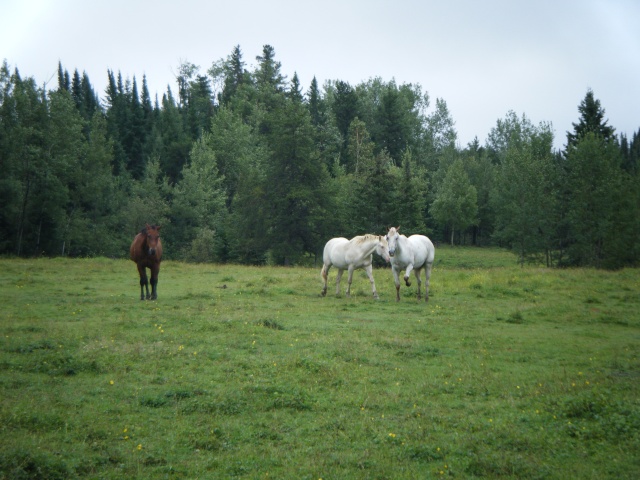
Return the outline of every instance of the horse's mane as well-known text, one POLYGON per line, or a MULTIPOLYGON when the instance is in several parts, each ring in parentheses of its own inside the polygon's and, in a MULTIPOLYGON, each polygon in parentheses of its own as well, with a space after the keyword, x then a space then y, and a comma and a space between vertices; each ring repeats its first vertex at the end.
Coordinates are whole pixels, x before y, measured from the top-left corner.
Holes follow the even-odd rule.
MULTIPOLYGON (((140 233, 145 234, 147 234, 147 228, 146 226, 141 229, 140 233)), ((150 226, 152 229, 156 229, 157 227, 157 225, 150 225, 150 226)))
POLYGON ((379 237, 379 235, 369 234, 365 234, 365 235, 354 237, 355 242, 357 243, 361 243, 372 240, 377 240, 379 237))

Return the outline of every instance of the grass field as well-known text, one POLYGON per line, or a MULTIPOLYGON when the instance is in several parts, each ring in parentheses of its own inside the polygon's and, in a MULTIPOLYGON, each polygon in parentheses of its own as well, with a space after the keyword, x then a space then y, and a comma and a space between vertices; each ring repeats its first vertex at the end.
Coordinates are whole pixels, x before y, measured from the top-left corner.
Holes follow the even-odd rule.
POLYGON ((402 302, 396 303, 391 269, 374 270, 380 301, 372 300, 369 282, 361 271, 354 275, 351 298, 330 294, 321 299, 320 268, 251 267, 163 262, 156 302, 140 301, 136 268, 131 261, 103 259, 0 259, 0 479, 141 478, 358 479, 488 478, 547 479, 640 479, 640 271, 555 270, 517 266, 515 258, 499 249, 438 248, 428 304, 415 301, 415 286, 402 288, 402 302))

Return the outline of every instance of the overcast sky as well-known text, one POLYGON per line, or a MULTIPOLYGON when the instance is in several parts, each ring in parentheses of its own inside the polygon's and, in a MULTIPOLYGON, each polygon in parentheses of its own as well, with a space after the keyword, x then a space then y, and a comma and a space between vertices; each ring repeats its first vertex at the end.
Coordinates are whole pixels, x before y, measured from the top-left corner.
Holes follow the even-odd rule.
POLYGON ((203 75, 215 61, 228 56, 235 45, 240 45, 247 67, 253 69, 265 43, 273 46, 284 73, 290 80, 296 71, 305 91, 315 76, 321 86, 326 80, 343 80, 354 86, 373 77, 420 85, 430 95, 432 108, 437 97, 445 100, 455 123, 461 148, 477 137, 483 145, 490 130, 511 110, 527 116, 535 125, 543 121, 553 123, 556 149, 565 146, 566 133, 579 118, 578 106, 590 87, 601 102, 610 125, 629 136, 640 129, 640 0, 323 0, 145 1, 127 0, 0 0, 0 59, 19 69, 22 77, 34 77, 38 83, 56 89, 58 60, 71 73, 85 71, 100 97, 104 97, 108 69, 137 80, 140 88, 145 73, 152 98, 165 92, 168 84, 176 93, 175 72, 184 60, 199 66, 203 75))

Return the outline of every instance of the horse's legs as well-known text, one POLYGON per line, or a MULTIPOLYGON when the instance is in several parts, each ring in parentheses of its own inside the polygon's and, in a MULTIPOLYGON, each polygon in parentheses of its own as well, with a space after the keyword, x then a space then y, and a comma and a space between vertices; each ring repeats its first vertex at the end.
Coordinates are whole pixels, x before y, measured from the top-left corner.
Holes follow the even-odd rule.
MULTIPOLYGON (((157 287, 159 271, 159 270, 160 269, 159 264, 151 268, 151 277, 150 281, 152 289, 152 291, 150 299, 152 300, 156 300, 157 298, 157 287)), ((149 296, 146 297, 149 299, 149 296)), ((147 294, 148 296, 148 291, 147 294)))
POLYGON ((421 275, 421 269, 414 269, 414 273, 417 280, 417 299, 420 300, 421 298, 421 287, 422 283, 420 275, 421 275))
POLYGON ((408 264, 410 265, 407 265, 404 276, 404 280, 407 287, 411 286, 410 278, 410 274, 414 267, 413 268, 413 264, 408 264))
POLYGON ((321 293, 323 297, 325 296, 327 291, 328 275, 331 265, 328 265, 324 264, 322 269, 321 272, 321 276, 324 281, 324 287, 321 293))
POLYGON ((425 269, 426 275, 425 290, 426 288, 425 297, 425 302, 428 302, 429 298, 429 293, 430 279, 432 268, 432 263, 427 263, 425 269))
POLYGON ((376 299, 379 299, 379 295, 377 293, 373 276, 372 271, 372 265, 367 265, 369 266, 365 267, 365 271, 370 281, 372 288, 373 297, 376 299))
POLYGON ((349 297, 350 297, 350 288, 351 286, 354 269, 353 265, 349 265, 348 270, 348 284, 346 292, 346 296, 349 297))
POLYGON ((336 281, 336 296, 339 296, 340 292, 340 284, 341 278, 343 274, 344 270, 342 269, 338 269, 338 271, 336 281))
POLYGON ((400 287, 399 272, 397 267, 394 265, 393 267, 392 265, 392 270, 394 278, 394 281, 396 289, 396 301, 399 302, 400 300, 400 293, 399 295, 400 287))
POLYGON ((148 279, 146 272, 146 268, 143 266, 139 265, 137 266, 138 270, 140 279, 139 284, 140 282, 141 294, 141 300, 145 300, 144 290, 146 286, 146 296, 147 300, 149 298, 149 294, 148 279))

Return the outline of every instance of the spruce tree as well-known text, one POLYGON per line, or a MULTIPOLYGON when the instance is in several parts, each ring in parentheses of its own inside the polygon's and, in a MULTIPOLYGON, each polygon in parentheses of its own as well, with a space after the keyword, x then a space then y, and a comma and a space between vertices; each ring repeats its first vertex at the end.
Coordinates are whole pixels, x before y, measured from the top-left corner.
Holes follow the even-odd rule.
POLYGON ((296 94, 287 100, 284 107, 273 113, 272 130, 268 140, 272 155, 266 170, 266 192, 270 209, 269 218, 270 222, 269 237, 273 254, 277 262, 292 265, 303 253, 317 253, 323 236, 324 222, 327 218, 327 184, 328 176, 315 148, 313 129, 310 116, 300 94, 296 94))
POLYGON ((609 121, 604 119, 605 111, 602 107, 599 100, 595 99, 593 91, 590 88, 578 108, 580 115, 580 119, 578 123, 572 123, 574 130, 573 132, 567 132, 567 138, 566 155, 573 148, 575 148, 578 141, 588 133, 592 133, 601 138, 606 142, 613 139, 615 129, 607 124, 609 121))

